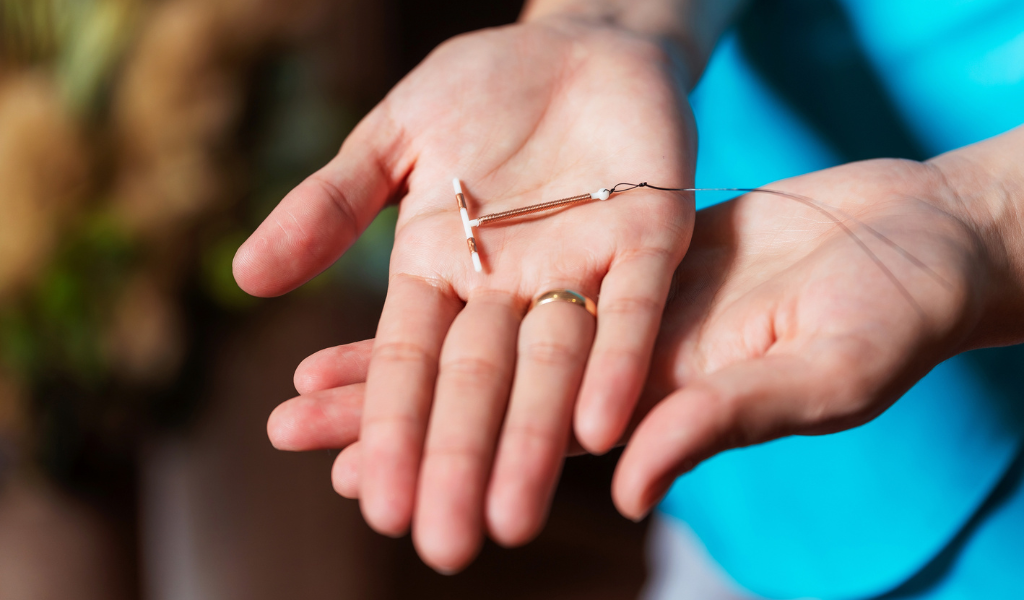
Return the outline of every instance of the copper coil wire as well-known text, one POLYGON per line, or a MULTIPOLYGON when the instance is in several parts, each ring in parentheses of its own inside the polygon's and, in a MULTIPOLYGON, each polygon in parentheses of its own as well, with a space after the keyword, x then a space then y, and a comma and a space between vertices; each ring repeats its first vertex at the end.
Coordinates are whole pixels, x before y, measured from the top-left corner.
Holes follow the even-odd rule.
POLYGON ((579 203, 588 202, 594 199, 591 194, 581 194, 579 195, 570 197, 525 207, 509 210, 480 217, 477 220, 479 225, 508 219, 534 213, 579 203))

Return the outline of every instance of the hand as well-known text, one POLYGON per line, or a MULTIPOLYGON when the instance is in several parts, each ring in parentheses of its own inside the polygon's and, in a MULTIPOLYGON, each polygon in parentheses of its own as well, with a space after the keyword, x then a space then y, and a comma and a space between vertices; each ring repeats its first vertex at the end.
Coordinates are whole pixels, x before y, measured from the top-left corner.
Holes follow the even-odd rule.
MULTIPOLYGON (((976 337, 983 314, 991 312, 996 269, 974 230, 958 209, 959 196, 948 187, 946 174, 933 165, 898 161, 874 161, 845 166, 766 186, 818 199, 854 219, 835 213, 889 271, 884 270, 850 235, 821 212, 788 198, 753 193, 698 213, 693 243, 677 274, 677 293, 666 308, 649 382, 635 420, 640 421, 617 470, 612 492, 621 511, 630 518, 641 518, 679 475, 717 452, 792 434, 820 434, 853 427, 878 415, 938 362, 966 348, 1005 340, 976 337)), ((365 365, 373 341, 318 352, 296 371, 296 386, 304 396, 281 405, 270 418, 269 431, 276 447, 295 450, 343 447, 357 440, 365 365)), ((348 496, 359 495, 359 472, 340 460, 334 477, 348 496)))
POLYGON ((753 193, 699 213, 693 244, 677 275, 678 294, 666 311, 645 403, 657 403, 634 432, 619 463, 613 483, 613 497, 622 514, 637 520, 647 513, 677 477, 718 452, 792 435, 817 435, 853 428, 878 416, 939 362, 980 343, 975 334, 983 315, 992 308, 988 300, 997 275, 946 174, 934 163, 882 160, 847 165, 766 186, 814 198, 840 210, 837 215, 865 247, 819 211, 787 198, 753 193))
POLYGON ((473 272, 450 184, 453 175, 463 179, 473 216, 595 190, 634 178, 677 187, 691 183, 695 143, 692 118, 656 43, 603 24, 553 18, 464 36, 444 44, 398 86, 349 136, 336 159, 288 195, 239 251, 235 263, 236 279, 244 290, 260 296, 281 295, 312 277, 336 259, 389 199, 402 195, 388 295, 367 369, 361 440, 339 455, 334 484, 344 491, 339 473, 358 462, 361 509, 369 524, 382 534, 400 535, 413 525, 413 539, 425 562, 443 571, 460 569, 480 548, 484 527, 502 544, 528 541, 541 526, 559 471, 578 394, 577 433, 591 449, 607 449, 620 437, 642 388, 671 276, 687 247, 692 227, 692 204, 678 196, 641 190, 538 219, 480 228, 477 235, 486 273, 473 272), (578 306, 547 304, 523 317, 532 296, 562 286, 599 299, 600 326, 578 306))

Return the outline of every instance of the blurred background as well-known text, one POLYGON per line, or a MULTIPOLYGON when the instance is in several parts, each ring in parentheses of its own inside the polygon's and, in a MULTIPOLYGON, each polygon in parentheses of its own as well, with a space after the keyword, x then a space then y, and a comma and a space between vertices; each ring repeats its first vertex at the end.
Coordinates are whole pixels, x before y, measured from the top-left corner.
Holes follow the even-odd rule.
POLYGON ((229 267, 236 248, 289 189, 331 158, 354 123, 439 42, 461 32, 514 21, 522 2, 378 0, 0 0, 0 599, 97 599, 544 598, 633 598, 643 583, 643 528, 618 516, 608 499, 614 456, 569 460, 546 532, 526 548, 509 551, 489 545, 475 564, 457 577, 438 576, 420 563, 408 539, 386 540, 365 527, 355 503, 334 495, 328 479, 334 452, 294 455, 274 451, 265 437, 265 421, 274 405, 294 395, 290 377, 299 360, 320 348, 372 337, 383 299, 395 216, 387 209, 346 256, 322 276, 286 298, 257 301, 238 290, 229 267))

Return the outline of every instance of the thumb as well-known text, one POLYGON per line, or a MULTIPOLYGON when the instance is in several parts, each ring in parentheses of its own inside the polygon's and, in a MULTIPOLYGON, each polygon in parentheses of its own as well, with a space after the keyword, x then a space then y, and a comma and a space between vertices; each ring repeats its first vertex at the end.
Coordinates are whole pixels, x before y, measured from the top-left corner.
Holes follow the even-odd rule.
POLYGON ((379 106, 357 126, 345 141, 338 155, 326 166, 308 178, 285 197, 236 253, 233 264, 234 277, 241 288, 252 295, 263 297, 277 296, 292 290, 320 273, 336 260, 359 236, 394 193, 405 176, 404 170, 397 165, 398 143, 402 138, 393 122, 382 115, 379 106))
POLYGON ((855 395, 848 389, 838 392, 836 367, 832 367, 821 357, 810 360, 790 355, 775 355, 736 363, 692 383, 668 396, 645 417, 632 436, 617 466, 612 485, 613 498, 622 515, 635 520, 643 518, 668 490, 676 478, 719 452, 762 442, 797 433, 817 433, 852 426, 863 411, 853 410, 859 403, 850 401, 855 395))

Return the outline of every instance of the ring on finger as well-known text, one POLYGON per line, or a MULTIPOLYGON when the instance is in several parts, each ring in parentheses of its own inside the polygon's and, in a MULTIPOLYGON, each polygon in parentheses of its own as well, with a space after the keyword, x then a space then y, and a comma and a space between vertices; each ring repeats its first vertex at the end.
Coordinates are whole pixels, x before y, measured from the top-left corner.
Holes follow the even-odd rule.
POLYGON ((596 318, 596 305, 594 301, 588 297, 576 291, 565 289, 556 289, 544 293, 536 297, 531 303, 529 310, 533 310, 535 307, 552 302, 564 302, 574 304, 583 308, 596 318))

